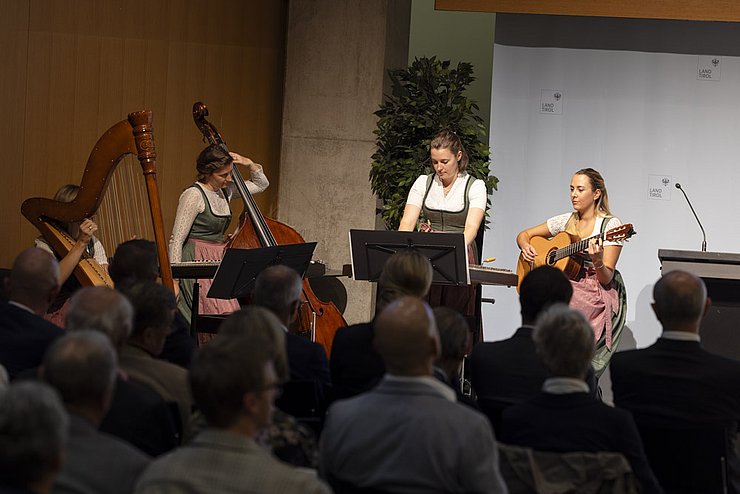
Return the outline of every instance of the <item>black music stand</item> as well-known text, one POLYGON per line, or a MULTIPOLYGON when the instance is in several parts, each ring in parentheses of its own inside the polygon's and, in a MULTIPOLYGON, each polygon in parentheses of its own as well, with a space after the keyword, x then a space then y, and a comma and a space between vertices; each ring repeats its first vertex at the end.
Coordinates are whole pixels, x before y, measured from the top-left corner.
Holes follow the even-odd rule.
MULTIPOLYGON (((271 266, 280 264, 290 266, 303 278, 311 261, 317 242, 309 242, 308 243, 280 245, 253 249, 242 249, 234 248, 226 249, 224 255, 214 276, 207 297, 221 299, 232 299, 241 297, 253 291, 256 278, 263 270, 271 266)), ((191 334, 195 335, 198 331, 198 294, 194 289, 191 317, 191 334)), ((206 324, 205 332, 215 333, 220 321, 213 321, 209 318, 200 321, 206 324)), ((208 316, 199 316, 205 318, 208 316)))
POLYGON ((377 281, 388 258, 397 252, 412 248, 428 259, 433 268, 433 283, 448 285, 470 285, 467 252, 464 235, 460 233, 437 233, 361 230, 350 230, 351 260, 354 278, 360 280, 377 281))

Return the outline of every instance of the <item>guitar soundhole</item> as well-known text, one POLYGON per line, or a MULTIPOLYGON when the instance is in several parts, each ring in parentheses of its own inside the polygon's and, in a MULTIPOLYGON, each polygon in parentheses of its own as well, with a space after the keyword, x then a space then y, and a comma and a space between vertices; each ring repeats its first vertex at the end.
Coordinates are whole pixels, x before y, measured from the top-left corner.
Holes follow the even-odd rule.
POLYGON ((551 266, 555 264, 556 261, 555 256, 555 251, 548 253, 547 258, 547 265, 551 266))

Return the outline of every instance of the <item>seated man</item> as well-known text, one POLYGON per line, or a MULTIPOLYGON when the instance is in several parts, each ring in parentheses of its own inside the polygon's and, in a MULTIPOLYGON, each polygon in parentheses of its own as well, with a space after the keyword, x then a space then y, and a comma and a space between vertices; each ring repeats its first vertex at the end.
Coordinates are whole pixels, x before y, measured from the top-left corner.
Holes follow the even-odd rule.
MULTIPOLYGON (((109 274, 117 289, 120 290, 129 285, 144 281, 157 281, 159 274, 159 263, 155 243, 149 240, 134 239, 122 243, 117 247, 108 269, 109 274)), ((178 365, 184 368, 188 368, 195 348, 195 344, 189 333, 191 327, 178 310, 172 323, 172 328, 165 341, 164 348, 158 357, 178 365)))
MULTIPOLYGON (((385 369, 383 361, 373 347, 374 321, 366 323, 355 324, 337 330, 333 342, 330 363, 334 399, 339 399, 351 397, 368 390, 375 386, 383 376, 385 369)), ((376 303, 376 316, 389 303, 403 296, 426 297, 431 286, 433 271, 429 260, 414 250, 405 250, 397 253, 390 257, 384 267, 378 282, 378 295, 376 303)))
POLYGON ((131 303, 134 309, 133 329, 126 344, 120 349, 120 366, 128 374, 131 379, 144 385, 154 391, 167 402, 176 402, 179 410, 180 422, 184 437, 188 435, 192 408, 192 401, 187 383, 187 371, 178 365, 156 358, 161 352, 167 335, 170 331, 172 322, 177 308, 174 295, 165 287, 152 281, 142 281, 125 288, 123 293, 131 303))
POLYGON ((66 441, 69 422, 67 415, 56 392, 44 384, 36 382, 19 382, 6 389, 0 389, 0 492, 7 494, 17 493, 49 494, 63 462, 63 451, 66 441))
POLYGON ((278 461, 256 444, 253 438, 259 430, 270 425, 274 401, 280 387, 272 357, 276 350, 274 345, 264 344, 267 338, 237 337, 220 335, 196 352, 190 371, 189 380, 195 402, 208 422, 208 428, 195 437, 193 441, 170 454, 155 461, 139 481, 135 493, 140 494, 178 493, 197 494, 229 494, 237 492, 314 493, 330 493, 328 487, 319 480, 314 473, 305 469, 296 469, 278 461))
POLYGON ((475 409, 479 409, 477 403, 469 397, 463 394, 461 390, 461 378, 460 374, 464 358, 468 354, 472 340, 472 333, 464 316, 457 311, 448 307, 439 306, 432 309, 438 330, 440 342, 440 353, 434 365, 434 377, 447 384, 455 391, 458 401, 475 409))
POLYGON ((100 494, 122 494, 131 492, 138 477, 150 461, 148 456, 126 443, 97 429, 109 406, 115 384, 117 368, 117 356, 108 338, 96 331, 83 330, 70 333, 55 342, 49 349, 43 360, 42 378, 59 392, 70 418, 69 436, 64 449, 64 465, 54 487, 54 493, 73 493, 94 492, 100 494))
POLYGON ((285 341, 291 380, 298 381, 303 380, 316 382, 322 398, 326 395, 331 382, 328 359, 322 346, 306 338, 289 332, 288 328, 296 320, 301 301, 303 283, 296 270, 284 265, 275 265, 264 270, 256 277, 253 303, 269 310, 279 319, 283 326, 285 333, 285 341))
POLYGON ((350 399, 338 401, 331 406, 320 442, 320 474, 336 487, 344 486, 389 491, 403 487, 403 492, 446 493, 495 493, 507 491, 499 472, 497 450, 490 424, 483 415, 458 403, 453 390, 432 377, 434 362, 439 352, 439 339, 432 311, 426 303, 415 297, 402 297, 387 305, 376 319, 374 345, 385 363, 387 373, 377 387, 370 391, 350 399))
MULTIPOLYGON (((652 308, 663 329, 661 337, 649 348, 615 353, 611 365, 612 385, 615 405, 630 411, 639 426, 674 428, 715 427, 730 431, 735 442, 740 418, 740 363, 708 352, 701 348, 699 332, 701 321, 711 304, 703 281, 692 274, 682 271, 672 271, 661 277, 654 286, 652 308)), ((729 465, 737 472, 738 457, 736 453, 729 456, 729 465)), ((738 473, 729 479, 738 483, 738 473)))
POLYGON ((646 459, 641 440, 630 413, 604 405, 591 394, 585 380, 595 349, 593 331, 589 323, 581 313, 561 303, 546 310, 538 320, 533 336, 536 349, 545 366, 553 377, 546 379, 539 395, 520 404, 508 408, 503 412, 500 438, 502 443, 528 447, 539 451, 560 452, 616 452, 624 455, 642 486, 642 492, 653 493, 662 492, 646 459))
POLYGON ((59 291, 59 265, 55 258, 47 252, 37 248, 29 248, 20 253, 15 260, 7 284, 9 295, 9 302, 0 302, 0 362, 6 369, 11 380, 23 371, 38 367, 48 346, 57 338, 61 337, 64 333, 62 329, 42 318, 59 291))
MULTIPOLYGON (((112 401, 99 429, 122 439, 151 456, 157 456, 179 445, 181 431, 179 415, 154 391, 144 385, 133 380, 119 368, 112 401)), ((94 330, 105 334, 119 355, 128 340, 133 324, 133 307, 123 295, 115 290, 105 287, 84 287, 72 296, 66 316, 66 327, 68 332, 80 330, 94 330)))
MULTIPOLYGON (((519 295, 521 309, 522 325, 511 338, 502 341, 478 343, 474 346, 471 357, 471 381, 481 407, 497 428, 501 410, 510 405, 519 403, 538 394, 549 373, 536 352, 532 336, 537 318, 546 308, 556 303, 569 303, 572 295, 572 287, 566 276, 558 269, 548 266, 544 266, 531 271, 522 282, 519 295)), ((595 377, 591 368, 587 381, 594 392, 596 387, 595 377)))

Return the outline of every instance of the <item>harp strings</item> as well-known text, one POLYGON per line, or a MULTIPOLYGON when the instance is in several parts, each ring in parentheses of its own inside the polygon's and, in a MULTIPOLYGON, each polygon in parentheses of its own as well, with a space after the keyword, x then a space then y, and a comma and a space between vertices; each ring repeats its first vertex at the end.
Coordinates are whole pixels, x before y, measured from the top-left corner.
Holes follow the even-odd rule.
POLYGON ((109 257, 113 254, 118 244, 134 238, 154 240, 154 233, 144 176, 141 171, 141 166, 135 156, 127 155, 119 162, 110 179, 109 184, 98 211, 99 238, 109 257))

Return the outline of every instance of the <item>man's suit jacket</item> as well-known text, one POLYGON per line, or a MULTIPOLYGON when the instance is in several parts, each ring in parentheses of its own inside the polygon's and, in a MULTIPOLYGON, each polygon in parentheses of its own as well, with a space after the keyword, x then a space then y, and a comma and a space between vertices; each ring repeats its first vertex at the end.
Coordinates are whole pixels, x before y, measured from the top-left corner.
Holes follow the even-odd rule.
POLYGON ((304 337, 287 332, 285 341, 290 373, 290 379, 295 381, 312 380, 317 382, 324 395, 331 384, 331 378, 329 368, 329 363, 325 351, 321 345, 315 343, 304 337))
POLYGON ((498 467, 498 455, 491 427, 483 415, 454 401, 450 401, 435 387, 423 382, 401 382, 384 379, 373 390, 350 399, 336 402, 330 408, 320 442, 320 470, 322 477, 362 487, 391 491, 395 487, 403 486, 406 492, 486 493, 506 492, 498 467))
POLYGON ((611 378, 615 405, 631 411, 637 423, 655 426, 680 426, 689 423, 705 425, 735 426, 740 419, 740 362, 715 355, 703 350, 698 342, 682 341, 660 338, 651 346, 645 349, 619 352, 613 356, 611 364, 611 378))
POLYGON ((70 414, 70 430, 64 452, 64 464, 53 488, 53 494, 73 494, 85 493, 110 494, 129 494, 133 491, 136 481, 150 462, 150 458, 146 455, 128 444, 114 437, 100 432, 84 419, 74 414, 70 414))
POLYGON ((141 478, 135 490, 137 494, 183 493, 200 494, 264 493, 307 494, 329 494, 331 490, 318 479, 315 473, 306 469, 298 469, 277 460, 256 444, 254 440, 229 431, 214 429, 205 429, 192 442, 154 461, 141 478))
POLYGON ((385 372, 385 365, 379 354, 374 350, 373 345, 374 330, 372 322, 347 326, 338 330, 333 340, 330 364, 333 387, 333 396, 337 399, 349 398, 372 389, 380 380, 385 372))
POLYGON ((542 392, 536 397, 504 410, 502 417, 501 443, 527 447, 540 451, 561 452, 620 452, 626 457, 633 471, 642 484, 644 492, 662 492, 660 487, 648 463, 636 425, 628 412, 605 405, 588 393, 553 394, 542 392))
POLYGON ((174 364, 153 357, 142 349, 126 344, 119 353, 119 365, 129 376, 131 380, 141 383, 156 392, 167 402, 176 402, 180 413, 181 424, 185 437, 188 435, 192 405, 186 370, 174 364))
POLYGON ((173 449, 179 445, 181 430, 179 413, 171 408, 157 393, 140 383, 118 377, 110 407, 100 426, 99 430, 117 437, 129 443, 148 455, 155 457, 173 449))
MULTIPOLYGON (((511 338, 502 341, 478 343, 474 347, 471 356, 471 379, 474 390, 479 397, 494 399, 503 404, 517 404, 538 395, 545 380, 550 376, 548 371, 537 354, 532 336, 535 327, 524 326, 519 328, 511 338)), ((590 368, 586 381, 592 391, 596 393, 596 381, 593 369, 590 368)))
POLYGON ((1 302, 0 307, 0 362, 6 369, 11 380, 22 371, 37 367, 41 364, 45 352, 49 345, 57 338, 61 337, 65 333, 62 329, 39 316, 12 304, 1 302))
POLYGON ((519 403, 536 395, 540 392, 544 381, 548 376, 548 372, 536 353, 532 336, 534 328, 529 326, 525 326, 518 329, 512 337, 504 341, 479 343, 474 346, 471 356, 471 378, 476 394, 480 397, 495 399, 501 403, 514 404, 519 403))

